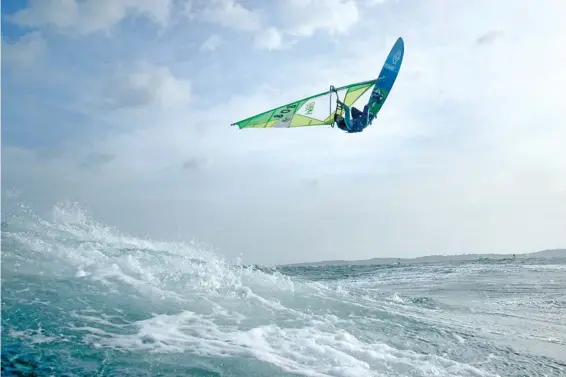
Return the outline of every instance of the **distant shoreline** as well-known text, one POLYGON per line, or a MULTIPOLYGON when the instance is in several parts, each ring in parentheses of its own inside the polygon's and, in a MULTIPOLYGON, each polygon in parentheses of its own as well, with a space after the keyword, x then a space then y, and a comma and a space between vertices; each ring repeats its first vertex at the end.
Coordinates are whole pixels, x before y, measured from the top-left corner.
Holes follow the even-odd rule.
POLYGON ((566 249, 549 249, 530 253, 500 254, 470 254, 448 255, 434 255, 411 258, 396 258, 392 257, 386 258, 375 258, 360 260, 333 260, 313 262, 308 262, 281 264, 277 266, 283 267, 304 266, 339 265, 372 265, 406 263, 453 261, 463 261, 483 259, 513 259, 513 254, 516 258, 566 258, 566 249))

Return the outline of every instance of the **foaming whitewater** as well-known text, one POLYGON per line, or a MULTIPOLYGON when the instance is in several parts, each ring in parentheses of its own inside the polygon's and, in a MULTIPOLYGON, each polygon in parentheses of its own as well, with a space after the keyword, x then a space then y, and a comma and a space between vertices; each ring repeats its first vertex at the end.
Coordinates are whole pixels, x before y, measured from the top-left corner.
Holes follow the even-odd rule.
POLYGON ((57 376, 339 376, 565 376, 566 352, 566 261, 529 259, 378 266, 300 267, 259 268, 230 263, 194 242, 179 243, 151 241, 123 235, 119 231, 97 223, 74 205, 55 206, 50 219, 40 218, 24 206, 2 216, 2 375, 57 376))

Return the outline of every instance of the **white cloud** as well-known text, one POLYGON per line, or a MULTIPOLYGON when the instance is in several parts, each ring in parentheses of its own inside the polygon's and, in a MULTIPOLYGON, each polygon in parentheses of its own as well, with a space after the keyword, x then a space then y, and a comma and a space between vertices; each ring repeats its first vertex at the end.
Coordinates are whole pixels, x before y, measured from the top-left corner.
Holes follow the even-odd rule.
POLYGON ((75 0, 30 0, 30 5, 7 18, 20 26, 31 27, 41 27, 50 26, 71 34, 77 32, 84 34, 89 34, 97 32, 107 32, 125 18, 129 13, 137 15, 141 14, 151 19, 162 26, 167 25, 172 0, 85 0, 80 2, 75 0))
POLYGON ((259 49, 274 50, 281 48, 282 44, 282 36, 279 30, 272 27, 260 33, 256 37, 255 42, 255 46, 259 48, 259 49))
POLYGON ((261 18, 259 14, 244 7, 235 0, 212 0, 207 3, 207 7, 202 12, 202 17, 207 20, 218 24, 224 27, 238 31, 254 32, 261 29, 261 18))
POLYGON ((143 107, 150 105, 158 105, 163 107, 167 107, 187 104, 191 97, 191 86, 189 81, 185 79, 178 79, 173 76, 169 68, 162 66, 157 66, 144 62, 139 62, 133 66, 123 67, 117 71, 113 77, 107 82, 103 90, 105 101, 109 107, 116 108, 143 107))
POLYGON ((294 36, 304 37, 308 37, 319 30, 327 32, 332 35, 346 32, 354 25, 358 22, 360 16, 358 6, 354 0, 286 0, 280 4, 280 17, 282 26, 287 33, 294 36))
POLYGON ((20 67, 33 64, 45 53, 47 46, 45 39, 37 32, 31 32, 24 35, 16 41, 11 43, 2 41, 2 59, 9 64, 13 64, 20 67))
POLYGON ((214 0, 207 4, 200 12, 194 10, 192 5, 187 6, 190 10, 187 14, 194 20, 195 14, 200 15, 203 19, 231 30, 250 33, 254 36, 254 45, 260 49, 274 50, 279 49, 285 45, 284 39, 289 36, 295 39, 309 37, 318 31, 323 31, 333 35, 346 33, 359 21, 359 10, 354 0, 287 0, 277 3, 264 3, 263 6, 273 7, 268 9, 249 9, 240 4, 235 0, 214 0))
POLYGON ((222 39, 218 35, 214 34, 216 35, 212 35, 205 40, 201 46, 201 50, 213 51, 217 49, 220 44, 222 39))

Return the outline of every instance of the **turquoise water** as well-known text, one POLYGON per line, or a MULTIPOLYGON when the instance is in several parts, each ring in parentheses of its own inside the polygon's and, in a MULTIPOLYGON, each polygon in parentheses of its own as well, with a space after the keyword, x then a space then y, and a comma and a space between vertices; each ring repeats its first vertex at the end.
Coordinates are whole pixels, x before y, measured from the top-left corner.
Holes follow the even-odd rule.
POLYGON ((550 259, 483 260, 467 262, 361 266, 256 268, 234 265, 192 243, 160 242, 129 237, 94 222, 75 207, 55 207, 51 217, 43 220, 23 206, 12 214, 2 213, 2 376, 244 376, 337 376, 565 376, 566 361, 566 260, 550 259))

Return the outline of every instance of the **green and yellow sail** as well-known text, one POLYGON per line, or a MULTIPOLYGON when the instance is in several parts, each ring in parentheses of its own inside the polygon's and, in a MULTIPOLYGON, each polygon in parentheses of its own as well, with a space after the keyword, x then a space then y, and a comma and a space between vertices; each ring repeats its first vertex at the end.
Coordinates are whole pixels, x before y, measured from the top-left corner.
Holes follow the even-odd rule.
POLYGON ((336 101, 336 93, 337 93, 340 100, 349 106, 363 107, 367 102, 370 92, 370 90, 377 80, 374 79, 335 88, 336 91, 330 90, 305 98, 290 103, 264 112, 239 121, 232 124, 241 128, 282 128, 316 126, 327 126, 333 124, 336 111, 341 115, 342 109, 337 110, 336 101))

